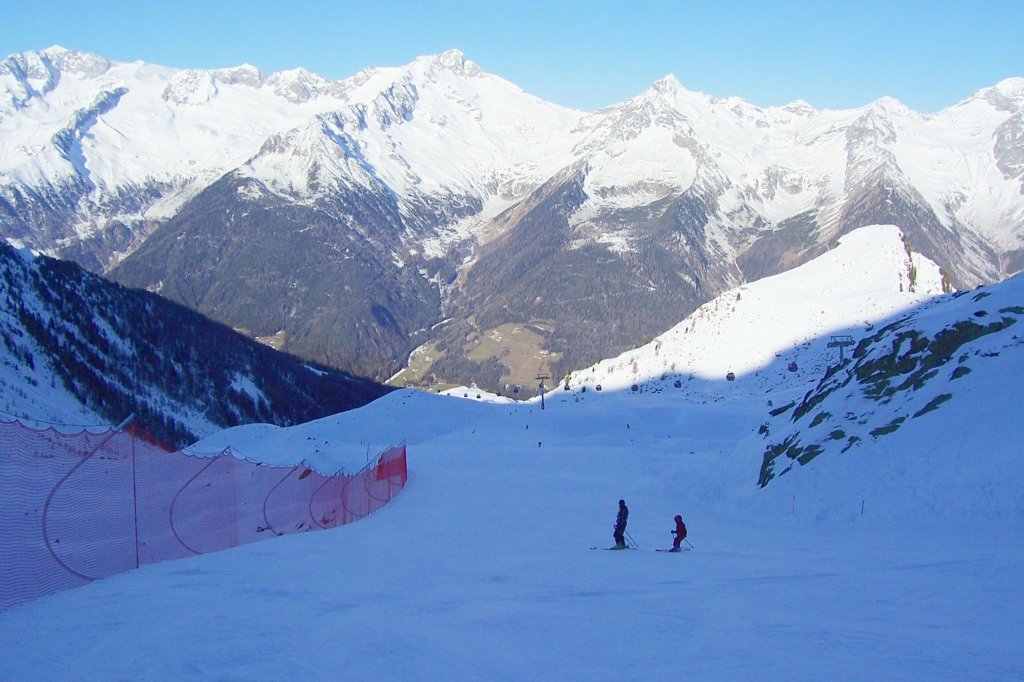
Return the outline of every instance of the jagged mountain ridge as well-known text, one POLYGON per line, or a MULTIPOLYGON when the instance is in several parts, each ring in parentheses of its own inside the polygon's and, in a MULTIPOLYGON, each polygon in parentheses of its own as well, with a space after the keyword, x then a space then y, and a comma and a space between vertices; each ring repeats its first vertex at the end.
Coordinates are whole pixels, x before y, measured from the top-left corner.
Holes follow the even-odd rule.
POLYGON ((433 373, 497 386, 508 371, 499 351, 482 359, 476 342, 506 325, 528 326, 540 335, 533 364, 558 374, 644 341, 725 289, 795 266, 825 251, 839 236, 866 223, 899 223, 915 248, 938 262, 958 287, 997 280, 1021 269, 1024 171, 1021 128, 1024 79, 1009 79, 935 115, 923 116, 887 99, 852 111, 817 111, 802 102, 772 109, 687 91, 670 76, 635 98, 590 115, 536 100, 453 51, 393 69, 372 69, 334 83, 300 72, 267 76, 250 67, 206 72, 181 72, 138 64, 124 66, 54 48, 7 59, 2 76, 13 106, 0 111, 3 150, 0 217, 7 239, 76 258, 100 270, 130 252, 111 277, 163 293, 257 336, 278 336, 286 349, 383 378, 401 367, 415 347, 441 351, 433 373), (119 184, 100 131, 125 130, 129 103, 193 143, 174 155, 179 168, 155 174, 156 160, 127 166, 147 170, 119 184), (76 105, 50 123, 55 131, 67 129, 69 119, 89 122, 88 136, 77 126, 66 167, 91 171, 52 176, 43 162, 58 146, 15 144, 29 114, 39 119, 65 80, 78 88, 76 105), (311 258, 301 277, 274 277, 281 255, 313 244, 348 257, 311 258), (375 300, 341 307, 329 301, 360 296, 368 281, 388 284, 375 300), (103 93, 128 88, 102 113, 88 84, 100 79, 103 93), (176 256, 176 242, 196 241, 188 260, 176 256), (327 225, 315 241, 301 236, 306 226, 327 225), (229 281, 248 268, 254 271, 246 287, 229 281), (208 121, 196 138, 183 123, 208 121), (224 210, 195 220, 208 204, 224 210), (135 85, 133 73, 146 75, 146 86, 135 85), (74 71, 65 62, 88 63, 74 71))
POLYGON ((120 287, 65 261, 19 252, 0 242, 0 337, 2 416, 6 419, 17 418, 32 426, 117 423, 134 412, 136 424, 166 443, 180 447, 226 427, 255 422, 291 425, 360 406, 387 392, 387 387, 325 367, 306 363, 246 338, 179 305, 149 293, 120 287))

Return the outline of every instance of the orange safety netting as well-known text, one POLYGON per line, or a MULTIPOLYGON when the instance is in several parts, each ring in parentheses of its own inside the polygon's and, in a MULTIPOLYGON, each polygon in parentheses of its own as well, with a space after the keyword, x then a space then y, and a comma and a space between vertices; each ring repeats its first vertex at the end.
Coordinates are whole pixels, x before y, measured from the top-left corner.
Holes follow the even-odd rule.
POLYGON ((405 445, 390 447, 358 473, 324 476, 305 466, 275 467, 240 459, 228 449, 214 457, 196 457, 180 451, 170 452, 129 432, 63 434, 55 430, 33 430, 13 421, 0 423, 0 611, 12 605, 147 564, 216 551, 283 534, 330 528, 360 519, 388 503, 408 481, 405 445))

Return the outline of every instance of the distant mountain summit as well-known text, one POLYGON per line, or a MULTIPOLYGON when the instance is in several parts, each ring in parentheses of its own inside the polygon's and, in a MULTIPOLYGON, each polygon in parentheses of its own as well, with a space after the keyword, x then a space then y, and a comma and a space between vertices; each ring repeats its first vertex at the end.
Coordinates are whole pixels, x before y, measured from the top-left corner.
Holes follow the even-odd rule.
POLYGON ((426 385, 474 381, 495 391, 530 384, 539 372, 557 375, 644 343, 726 289, 792 268, 825 252, 852 229, 871 224, 898 224, 912 248, 940 265, 949 283, 960 288, 998 281, 1024 269, 1024 97, 1020 79, 1008 79, 934 115, 919 114, 888 98, 847 111, 816 110, 803 102, 771 108, 690 91, 670 75, 625 102, 589 114, 545 102, 481 68, 456 50, 331 81, 300 69, 268 75, 249 65, 217 70, 178 70, 136 62, 124 64, 56 47, 12 56, 0 63, 0 232, 9 242, 78 262, 122 283, 150 289, 290 352, 382 379, 426 385))

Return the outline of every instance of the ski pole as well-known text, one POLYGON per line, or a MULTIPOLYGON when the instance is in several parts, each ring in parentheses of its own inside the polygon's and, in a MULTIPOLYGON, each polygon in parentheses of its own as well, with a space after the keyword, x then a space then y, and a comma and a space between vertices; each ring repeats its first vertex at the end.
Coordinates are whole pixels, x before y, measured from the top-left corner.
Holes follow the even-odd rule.
POLYGON ((689 541, 689 540, 684 538, 684 541, 689 545, 691 549, 695 549, 693 545, 689 541))
POLYGON ((634 548, 638 548, 638 546, 634 539, 632 537, 628 532, 624 531, 625 536, 633 546, 634 548))

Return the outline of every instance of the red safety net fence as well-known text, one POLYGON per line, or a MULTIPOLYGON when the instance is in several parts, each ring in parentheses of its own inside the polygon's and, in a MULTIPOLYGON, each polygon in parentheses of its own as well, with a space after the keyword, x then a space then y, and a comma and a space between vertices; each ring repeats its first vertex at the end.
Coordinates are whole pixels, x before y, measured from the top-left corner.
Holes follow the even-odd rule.
POLYGON ((33 430, 17 422, 0 422, 0 609, 147 564, 212 552, 280 535, 335 527, 363 518, 388 503, 407 482, 406 446, 390 447, 356 474, 322 475, 305 466, 275 467, 241 459, 229 450, 211 458, 169 451, 127 432, 65 434, 54 430, 33 430))

